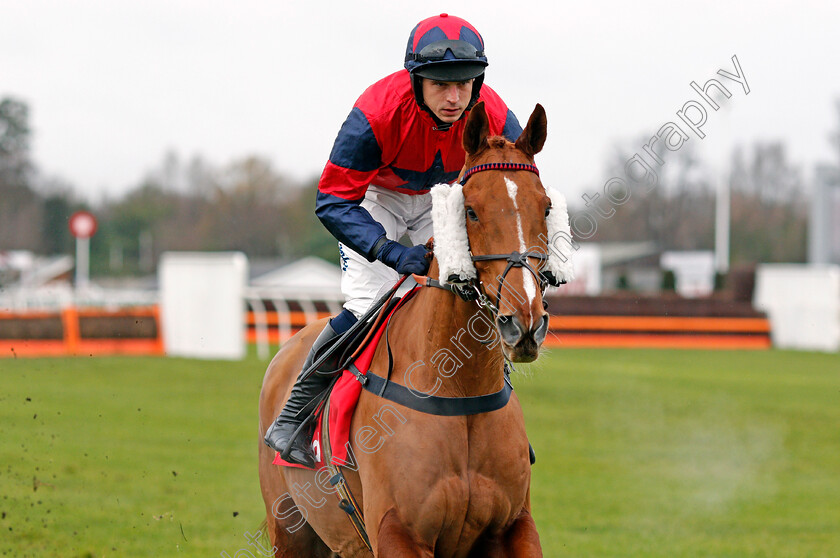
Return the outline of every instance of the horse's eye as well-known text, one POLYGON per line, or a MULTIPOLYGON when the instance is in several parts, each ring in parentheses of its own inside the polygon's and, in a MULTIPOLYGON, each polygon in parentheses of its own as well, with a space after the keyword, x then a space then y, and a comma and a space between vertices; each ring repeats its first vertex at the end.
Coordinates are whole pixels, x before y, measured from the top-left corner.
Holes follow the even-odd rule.
POLYGON ((550 205, 546 208, 545 213, 545 214, 546 219, 549 215, 551 210, 551 206, 550 205))
POLYGON ((479 220, 477 215, 473 209, 474 208, 468 207, 466 209, 466 214, 469 219, 476 222, 479 220))

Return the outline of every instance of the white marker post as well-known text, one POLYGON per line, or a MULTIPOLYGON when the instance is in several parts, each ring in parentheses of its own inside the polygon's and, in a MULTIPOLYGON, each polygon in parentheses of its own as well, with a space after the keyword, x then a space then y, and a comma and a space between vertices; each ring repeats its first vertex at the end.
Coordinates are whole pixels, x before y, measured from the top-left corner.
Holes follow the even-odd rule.
POLYGON ((76 239, 76 285, 75 285, 77 293, 86 289, 89 281, 89 266, 90 238, 95 234, 98 225, 95 217, 90 213, 86 211, 78 211, 71 216, 68 223, 70 231, 76 239))

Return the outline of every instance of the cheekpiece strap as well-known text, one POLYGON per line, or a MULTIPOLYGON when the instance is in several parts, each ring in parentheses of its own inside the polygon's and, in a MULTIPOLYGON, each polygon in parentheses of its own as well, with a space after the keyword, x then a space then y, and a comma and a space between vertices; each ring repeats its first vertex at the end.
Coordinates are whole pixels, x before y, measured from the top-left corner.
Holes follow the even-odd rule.
POLYGON ((467 170, 459 182, 463 186, 470 176, 478 172, 490 170, 503 170, 526 171, 532 172, 539 176, 539 171, 535 165, 519 163, 495 162, 497 163, 487 163, 474 166, 467 170))

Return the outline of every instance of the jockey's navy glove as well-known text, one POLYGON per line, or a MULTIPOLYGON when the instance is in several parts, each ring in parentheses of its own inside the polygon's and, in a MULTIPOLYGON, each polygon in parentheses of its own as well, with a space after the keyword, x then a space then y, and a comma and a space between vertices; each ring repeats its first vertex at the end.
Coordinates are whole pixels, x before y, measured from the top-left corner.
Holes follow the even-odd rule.
POLYGON ((422 245, 418 245, 411 247, 407 247, 395 241, 388 240, 379 249, 376 255, 377 259, 386 265, 394 269, 401 274, 407 274, 412 273, 420 275, 425 274, 428 270, 430 262, 426 257, 428 251, 426 247, 422 245))

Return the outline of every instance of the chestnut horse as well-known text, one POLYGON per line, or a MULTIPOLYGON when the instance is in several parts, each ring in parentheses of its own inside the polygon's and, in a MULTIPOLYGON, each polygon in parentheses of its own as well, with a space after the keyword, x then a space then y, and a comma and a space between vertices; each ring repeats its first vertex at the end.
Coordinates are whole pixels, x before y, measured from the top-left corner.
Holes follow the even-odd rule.
MULTIPOLYGON (((354 463, 342 471, 361 509, 372 551, 362 542, 335 498, 327 493, 329 472, 273 466, 274 452, 261 443, 266 429, 280 412, 311 346, 325 322, 310 325, 282 347, 267 369, 260 398, 259 471, 269 533, 276 557, 402 557, 477 557, 518 558, 542 556, 538 533, 531 514, 529 445, 520 404, 515 394, 500 409, 466 416, 440 416, 421 412, 362 391, 350 425, 354 463)), ((490 136, 487 116, 481 102, 470 111, 463 138, 467 169, 484 171, 466 176, 464 185, 438 185, 440 197, 457 188, 457 196, 447 199, 454 208, 456 228, 466 232, 464 252, 472 269, 463 274, 452 266, 451 246, 441 246, 437 220, 435 224, 435 255, 429 275, 445 284, 457 275, 481 295, 477 303, 444 288, 422 288, 392 317, 388 332, 390 351, 380 341, 369 370, 394 382, 437 397, 462 398, 503 392, 506 382, 504 361, 527 362, 536 360, 549 323, 542 299, 549 248, 547 221, 553 203, 539 179, 533 158, 546 141, 546 117, 538 104, 516 144, 490 136), (443 250, 449 262, 442 270, 443 250)), ((568 224, 563 201, 562 215, 568 224)))

